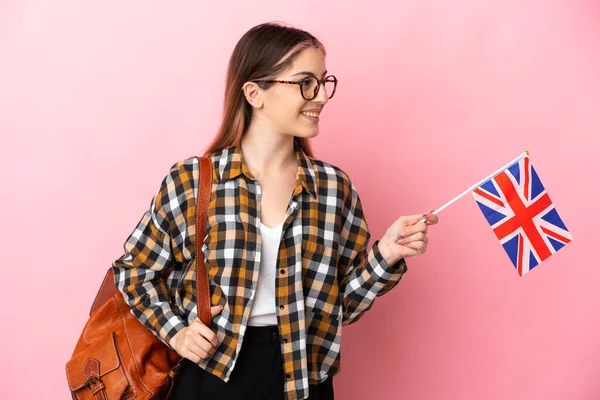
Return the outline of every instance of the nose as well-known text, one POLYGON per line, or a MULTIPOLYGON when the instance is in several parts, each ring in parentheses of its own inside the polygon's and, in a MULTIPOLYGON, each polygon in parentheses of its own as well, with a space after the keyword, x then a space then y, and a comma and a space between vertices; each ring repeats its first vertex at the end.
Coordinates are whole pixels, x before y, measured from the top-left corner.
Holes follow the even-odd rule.
POLYGON ((312 100, 313 102, 324 105, 328 102, 328 94, 326 91, 324 83, 320 83, 319 90, 316 97, 312 100))

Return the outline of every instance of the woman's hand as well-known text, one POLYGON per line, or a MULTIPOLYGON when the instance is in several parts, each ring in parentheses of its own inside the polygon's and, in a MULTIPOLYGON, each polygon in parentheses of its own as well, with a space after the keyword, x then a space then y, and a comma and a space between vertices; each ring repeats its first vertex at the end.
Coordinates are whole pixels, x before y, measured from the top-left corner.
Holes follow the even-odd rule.
MULTIPOLYGON (((200 319, 196 319, 172 337, 169 343, 181 357, 188 359, 197 364, 202 360, 210 358, 215 352, 219 344, 216 334, 200 321, 200 319)), ((211 307, 211 316, 213 317, 222 311, 223 307, 219 305, 211 307)))
POLYGON ((402 216, 395 221, 388 229, 379 243, 379 249, 382 256, 389 266, 393 265, 399 261, 400 259, 422 254, 426 251, 428 239, 427 236, 427 229, 428 225, 437 224, 440 219, 433 213, 433 209, 426 213, 402 216), (424 218, 426 218, 426 222, 418 222, 424 218))

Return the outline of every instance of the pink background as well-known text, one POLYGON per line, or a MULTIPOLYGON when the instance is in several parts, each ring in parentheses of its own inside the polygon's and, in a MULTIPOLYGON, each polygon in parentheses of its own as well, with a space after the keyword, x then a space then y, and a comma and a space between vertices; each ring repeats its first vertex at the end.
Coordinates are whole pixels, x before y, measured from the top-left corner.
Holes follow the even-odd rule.
POLYGON ((106 269, 121 255, 123 243, 140 218, 172 163, 202 152, 219 125, 226 66, 235 43, 248 28, 265 21, 282 20, 310 31, 324 42, 329 53, 327 66, 340 80, 339 90, 322 115, 321 134, 313 143, 318 157, 346 169, 360 192, 374 240, 399 216, 438 207, 526 149, 575 241, 523 278, 519 277, 470 195, 440 213, 441 224, 430 229, 430 245, 426 255, 408 260, 410 271, 396 289, 378 300, 363 320, 344 329, 341 372, 334 381, 338 399, 600 399, 599 289, 600 270, 592 258, 598 239, 600 96, 600 8, 595 1, 458 0, 453 2, 408 0, 354 4, 347 1, 247 2, 86 1, 4 1, 0 2, 0 130, 2 134, 1 237, 2 248, 1 399, 69 399, 64 370, 106 269))

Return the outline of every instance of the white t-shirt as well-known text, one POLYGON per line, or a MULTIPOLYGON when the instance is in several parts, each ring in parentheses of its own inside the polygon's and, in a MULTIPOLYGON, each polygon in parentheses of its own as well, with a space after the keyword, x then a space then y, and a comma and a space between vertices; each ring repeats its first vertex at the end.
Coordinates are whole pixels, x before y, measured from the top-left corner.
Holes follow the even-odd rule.
POLYGON ((276 292, 275 280, 277 276, 277 262, 279 246, 281 241, 283 222, 273 228, 269 228, 261 223, 261 235, 262 239, 261 256, 259 271, 259 277, 253 302, 248 323, 249 326, 258 326, 277 325, 276 302, 276 292))

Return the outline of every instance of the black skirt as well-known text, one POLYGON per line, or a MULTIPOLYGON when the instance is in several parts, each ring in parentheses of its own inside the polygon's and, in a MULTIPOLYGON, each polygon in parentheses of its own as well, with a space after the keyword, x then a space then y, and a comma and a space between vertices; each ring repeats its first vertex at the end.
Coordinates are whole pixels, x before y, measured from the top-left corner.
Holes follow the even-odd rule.
MULTIPOLYGON (((283 361, 280 345, 278 326, 253 327, 248 326, 243 339, 242 348, 228 383, 207 372, 187 359, 177 378, 175 389, 175 400, 285 400, 283 361)), ((329 377, 327 380, 317 385, 309 385, 309 400, 334 400, 333 377, 329 377)))

